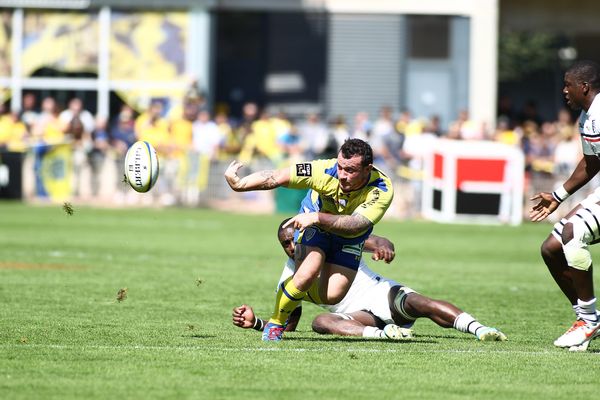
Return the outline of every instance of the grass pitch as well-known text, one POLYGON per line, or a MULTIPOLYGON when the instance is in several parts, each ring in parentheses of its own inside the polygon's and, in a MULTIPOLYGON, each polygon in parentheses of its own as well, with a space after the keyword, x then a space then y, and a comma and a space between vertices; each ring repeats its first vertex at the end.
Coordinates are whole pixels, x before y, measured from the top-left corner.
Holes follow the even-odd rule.
POLYGON ((548 274, 539 256, 539 245, 551 228, 550 224, 497 227, 441 225, 422 222, 380 222, 374 232, 388 237, 396 243, 397 259, 391 265, 369 262, 373 269, 429 296, 449 300, 478 318, 482 323, 499 327, 510 337, 507 343, 478 343, 472 336, 440 328, 429 321, 419 320, 415 326, 417 337, 406 343, 316 335, 310 331, 310 321, 320 310, 307 304, 297 333, 289 333, 280 344, 262 344, 258 332, 242 330, 231 325, 231 308, 242 303, 252 304, 259 316, 267 317, 271 310, 275 286, 285 259, 274 233, 282 216, 244 216, 201 210, 101 210, 76 207, 72 216, 59 207, 34 207, 13 203, 0 204, 0 399, 152 399, 380 399, 403 398, 428 399, 562 399, 571 397, 596 398, 600 373, 600 341, 593 342, 588 353, 572 353, 552 347, 552 341, 572 323, 572 311, 548 274))

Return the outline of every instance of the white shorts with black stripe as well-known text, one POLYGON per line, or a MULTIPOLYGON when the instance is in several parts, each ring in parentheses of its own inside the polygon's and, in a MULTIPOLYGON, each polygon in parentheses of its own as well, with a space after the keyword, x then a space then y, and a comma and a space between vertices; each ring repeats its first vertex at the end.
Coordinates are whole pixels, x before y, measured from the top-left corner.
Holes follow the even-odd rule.
POLYGON ((598 241, 600 238, 600 207, 596 204, 600 202, 600 188, 598 188, 580 203, 581 208, 579 208, 575 214, 568 219, 567 218, 563 218, 553 226, 552 234, 558 241, 562 243, 562 233, 564 226, 568 221, 573 223, 580 222, 584 224, 586 228, 586 232, 584 236, 584 240, 587 244, 598 241))
POLYGON ((565 218, 562 218, 561 220, 556 223, 555 224, 551 233, 561 244, 562 242, 562 232, 564 225, 569 221, 565 218))

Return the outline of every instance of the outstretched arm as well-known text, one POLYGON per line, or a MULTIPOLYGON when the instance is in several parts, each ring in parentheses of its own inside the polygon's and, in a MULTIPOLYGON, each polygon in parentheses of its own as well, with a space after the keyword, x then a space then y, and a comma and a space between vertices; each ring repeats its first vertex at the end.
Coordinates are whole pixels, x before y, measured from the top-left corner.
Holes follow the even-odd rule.
POLYGON ((251 174, 242 178, 238 177, 238 172, 244 165, 235 159, 228 167, 224 174, 225 178, 229 185, 234 191, 241 192, 256 190, 269 190, 281 186, 287 186, 290 180, 289 169, 271 170, 265 170, 251 174))
MULTIPOLYGON (((600 159, 592 155, 584 155, 571 175, 564 183, 563 187, 569 195, 574 193, 591 180, 600 170, 600 159)), ((530 220, 536 222, 544 220, 549 215, 557 209, 560 203, 551 193, 543 192, 535 194, 531 199, 532 201, 539 200, 537 204, 533 206, 530 212, 530 220)))
MULTIPOLYGON (((252 328, 261 332, 268 321, 257 318, 251 306, 243 304, 241 306, 233 308, 232 319, 233 324, 244 329, 248 329, 252 328)), ((285 331, 295 331, 296 328, 302 313, 302 307, 297 307, 290 315, 285 331)))

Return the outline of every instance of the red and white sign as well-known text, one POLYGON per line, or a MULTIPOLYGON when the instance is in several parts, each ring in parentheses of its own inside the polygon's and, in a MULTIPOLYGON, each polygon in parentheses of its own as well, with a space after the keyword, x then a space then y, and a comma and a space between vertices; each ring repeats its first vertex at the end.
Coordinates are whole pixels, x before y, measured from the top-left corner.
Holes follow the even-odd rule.
POLYGON ((459 141, 440 139, 434 142, 430 154, 425 160, 422 211, 426 218, 442 222, 471 222, 520 224, 522 219, 524 167, 524 157, 520 149, 499 143, 483 141, 459 141))

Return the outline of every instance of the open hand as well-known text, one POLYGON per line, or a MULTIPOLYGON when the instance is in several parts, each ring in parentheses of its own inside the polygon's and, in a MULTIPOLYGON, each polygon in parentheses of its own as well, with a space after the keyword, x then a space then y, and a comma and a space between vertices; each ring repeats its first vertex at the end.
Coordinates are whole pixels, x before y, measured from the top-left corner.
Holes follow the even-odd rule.
POLYGON ((530 220, 534 222, 538 222, 543 220, 548 217, 551 213, 557 209, 560 203, 553 197, 551 193, 542 192, 533 196, 530 200, 533 201, 540 200, 536 205, 534 205, 530 211, 530 220))

